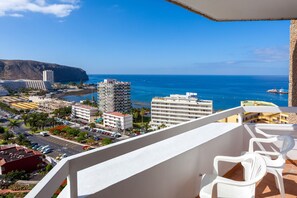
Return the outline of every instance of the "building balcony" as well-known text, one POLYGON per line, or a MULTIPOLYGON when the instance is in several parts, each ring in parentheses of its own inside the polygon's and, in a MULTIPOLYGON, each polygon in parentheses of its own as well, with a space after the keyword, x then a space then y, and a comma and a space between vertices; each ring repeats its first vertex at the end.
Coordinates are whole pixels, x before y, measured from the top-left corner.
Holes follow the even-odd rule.
MULTIPOLYGON (((297 125, 287 124, 248 124, 242 123, 242 115, 247 112, 279 112, 286 112, 297 113, 297 108, 279 107, 238 107, 217 113, 181 124, 122 141, 103 147, 68 157, 60 161, 35 187, 26 197, 51 197, 66 178, 67 184, 58 197, 96 197, 113 198, 117 197, 166 198, 194 198, 198 196, 200 190, 201 174, 213 172, 212 166, 214 157, 219 155, 238 156, 243 152, 248 150, 249 138, 259 136, 254 130, 259 129, 270 134, 291 134, 296 140, 297 134, 297 125), (217 121, 233 115, 238 115, 239 123, 221 123, 217 121)), ((287 165, 283 175, 287 196, 297 197, 297 192, 293 189, 296 185, 297 159, 297 146, 288 153, 288 160, 292 163, 287 165)), ((279 192, 272 188, 275 183, 268 174, 258 185, 257 190, 258 197, 278 196, 279 192)), ((228 164, 222 164, 221 169, 226 174, 232 172, 231 177, 236 177, 238 170, 228 164)))

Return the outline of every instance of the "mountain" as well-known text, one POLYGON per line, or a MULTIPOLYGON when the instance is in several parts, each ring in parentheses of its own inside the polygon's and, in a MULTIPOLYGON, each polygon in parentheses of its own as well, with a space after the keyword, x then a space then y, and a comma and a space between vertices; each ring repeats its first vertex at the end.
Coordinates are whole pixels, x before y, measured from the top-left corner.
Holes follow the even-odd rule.
POLYGON ((89 79, 86 73, 83 69, 55 64, 40 62, 28 60, 0 60, 0 79, 3 80, 29 79, 34 80, 42 80, 43 70, 54 70, 54 77, 56 82, 60 82, 81 81, 85 81, 89 79))

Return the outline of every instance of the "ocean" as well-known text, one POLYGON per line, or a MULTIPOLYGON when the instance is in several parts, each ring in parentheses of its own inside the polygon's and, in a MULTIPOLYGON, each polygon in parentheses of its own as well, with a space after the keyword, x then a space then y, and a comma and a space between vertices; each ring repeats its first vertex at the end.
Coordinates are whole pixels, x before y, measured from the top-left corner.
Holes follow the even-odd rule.
MULTIPOLYGON (((159 96, 161 97, 168 96, 171 94, 184 94, 187 92, 193 92, 198 93, 198 98, 208 100, 213 100, 214 110, 222 110, 235 107, 240 105, 240 101, 247 100, 260 100, 274 103, 279 106, 288 106, 288 95, 282 95, 267 93, 266 90, 275 88, 279 89, 282 88, 288 90, 288 76, 226 76, 204 75, 89 75, 89 80, 85 83, 96 83, 108 78, 131 82, 131 99, 134 107, 150 107, 150 103, 153 97, 159 96)), ((67 96, 63 98, 66 100, 75 101, 79 101, 87 98, 91 99, 93 95, 97 98, 97 93, 92 94, 88 94, 80 96, 67 96)))

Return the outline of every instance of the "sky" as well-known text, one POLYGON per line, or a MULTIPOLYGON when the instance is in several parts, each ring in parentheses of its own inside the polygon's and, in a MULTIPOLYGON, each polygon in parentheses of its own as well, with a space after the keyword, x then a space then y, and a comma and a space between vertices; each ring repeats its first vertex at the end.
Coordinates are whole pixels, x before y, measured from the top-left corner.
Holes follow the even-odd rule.
POLYGON ((35 60, 83 68, 89 74, 182 74, 191 75, 195 74, 230 75, 288 75, 289 55, 289 21, 226 22, 215 22, 163 0, 16 0, 0 0, 0 59, 12 59, 35 60))

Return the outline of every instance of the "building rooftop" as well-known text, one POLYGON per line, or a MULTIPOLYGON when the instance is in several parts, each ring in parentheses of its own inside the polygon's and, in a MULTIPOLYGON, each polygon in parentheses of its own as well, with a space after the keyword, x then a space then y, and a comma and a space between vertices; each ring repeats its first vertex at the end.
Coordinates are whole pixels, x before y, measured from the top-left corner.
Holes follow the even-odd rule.
POLYGON ((15 146, 1 146, 0 149, 0 166, 6 163, 14 161, 28 157, 36 155, 42 155, 42 154, 36 151, 30 150, 23 147, 15 146))
POLYGON ((179 101, 183 101, 200 102, 204 102, 209 103, 213 101, 211 100, 202 100, 198 99, 197 93, 194 93, 188 92, 184 95, 178 94, 170 94, 170 96, 162 97, 154 97, 153 100, 164 100, 179 101))
POLYGON ((99 110, 95 107, 94 107, 86 105, 78 104, 77 104, 73 105, 73 106, 85 109, 94 110, 99 110))
POLYGON ((264 101, 262 101, 246 100, 245 101, 241 101, 241 106, 269 106, 276 107, 278 106, 273 103, 264 101))
POLYGON ((112 115, 116 116, 121 117, 129 116, 129 114, 125 114, 118 112, 108 112, 110 113, 106 113, 104 114, 112 115))
POLYGON ((104 84, 108 83, 113 84, 123 84, 128 85, 132 83, 128 82, 118 81, 115 79, 104 79, 104 81, 102 82, 97 83, 100 84, 104 84))

